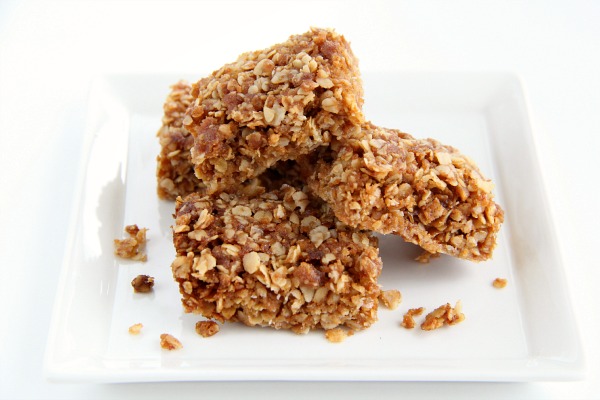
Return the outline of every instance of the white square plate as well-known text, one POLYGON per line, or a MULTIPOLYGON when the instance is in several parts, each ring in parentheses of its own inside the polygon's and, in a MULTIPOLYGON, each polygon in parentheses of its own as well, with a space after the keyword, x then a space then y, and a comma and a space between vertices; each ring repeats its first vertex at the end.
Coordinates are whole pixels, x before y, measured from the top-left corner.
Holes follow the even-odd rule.
POLYGON ((424 266, 413 260, 421 251, 393 236, 380 238, 384 267, 380 282, 384 289, 400 289, 404 302, 394 311, 380 307, 378 323, 338 344, 329 343, 320 330, 302 336, 266 328, 249 328, 239 324, 225 324, 218 335, 205 340, 195 333, 194 324, 201 317, 183 313, 177 285, 171 277, 170 264, 174 256, 171 233, 173 203, 156 198, 154 169, 159 148, 155 134, 161 123, 162 107, 169 85, 184 77, 193 80, 195 76, 111 76, 98 79, 92 87, 80 183, 46 354, 46 375, 54 380, 112 382, 206 380, 425 380, 502 381, 569 380, 583 376, 582 354, 564 282, 561 260, 549 214, 521 84, 514 75, 495 73, 423 73, 365 74, 365 114, 380 126, 399 128, 418 137, 433 137, 468 154, 496 184, 495 193, 506 214, 493 260, 478 264, 443 256, 424 266), (399 326, 406 309, 422 306, 429 311, 447 302, 454 304, 460 298, 467 320, 458 325, 427 332, 419 329, 407 330, 399 326), (148 228, 148 263, 122 261, 113 255, 113 239, 122 237, 124 225, 133 224, 148 228), (157 282, 153 294, 134 294, 129 282, 139 273, 154 276, 157 282), (182 341, 184 348, 170 353, 159 347, 160 333, 171 333, 182 341), (496 277, 508 278, 508 286, 500 291, 490 285, 496 277), (128 335, 128 327, 140 321, 145 326, 139 336, 128 335))

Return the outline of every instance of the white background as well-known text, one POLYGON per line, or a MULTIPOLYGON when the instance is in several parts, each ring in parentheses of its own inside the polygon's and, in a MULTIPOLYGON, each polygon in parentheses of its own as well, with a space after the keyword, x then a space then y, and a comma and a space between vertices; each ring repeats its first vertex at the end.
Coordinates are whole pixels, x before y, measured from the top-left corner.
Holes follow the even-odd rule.
POLYGON ((389 1, 329 2, 308 1, 218 2, 112 2, 2 2, 0 9, 0 398, 86 399, 107 398, 127 399, 180 398, 368 398, 488 398, 527 399, 600 398, 600 291, 600 267, 595 254, 598 248, 598 175, 600 123, 600 2, 389 1), (110 72, 137 73, 206 73, 233 59, 243 51, 262 48, 286 39, 290 34, 305 32, 309 26, 333 27, 349 39, 364 71, 509 71, 518 73, 523 79, 531 105, 531 115, 541 167, 559 239, 569 287, 587 359, 587 378, 581 382, 509 383, 190 383, 101 385, 48 383, 42 377, 42 361, 75 187, 89 85, 95 75, 110 72))

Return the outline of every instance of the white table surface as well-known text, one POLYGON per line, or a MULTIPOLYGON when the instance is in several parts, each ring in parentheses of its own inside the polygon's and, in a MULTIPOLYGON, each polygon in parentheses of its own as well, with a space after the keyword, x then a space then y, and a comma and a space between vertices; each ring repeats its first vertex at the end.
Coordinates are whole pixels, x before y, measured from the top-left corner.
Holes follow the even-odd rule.
POLYGON ((591 399, 600 398, 600 290, 600 268, 595 251, 599 246, 597 200, 600 116, 600 2, 546 1, 515 2, 481 1, 425 1, 383 2, 374 0, 357 2, 275 2, 139 2, 0 2, 0 398, 73 399, 119 399, 190 398, 371 398, 375 392, 379 398, 591 399), (89 85, 95 75, 111 72, 136 73, 198 73, 211 71, 246 50, 261 48, 307 30, 309 26, 333 27, 349 39, 364 71, 511 71, 521 75, 531 104, 531 117, 545 183, 565 265, 567 280, 587 360, 587 378, 576 382, 500 383, 276 383, 254 382, 141 384, 57 384, 43 380, 42 363, 73 199, 89 85))

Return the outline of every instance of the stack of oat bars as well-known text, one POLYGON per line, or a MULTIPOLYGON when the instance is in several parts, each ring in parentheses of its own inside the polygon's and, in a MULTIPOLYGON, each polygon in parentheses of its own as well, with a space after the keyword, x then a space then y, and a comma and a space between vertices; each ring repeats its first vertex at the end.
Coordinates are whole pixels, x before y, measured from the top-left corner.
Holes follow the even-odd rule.
POLYGON ((314 28, 267 49, 247 53, 195 83, 176 82, 164 105, 163 125, 158 133, 161 146, 157 170, 159 197, 176 201, 173 239, 177 255, 172 264, 173 276, 179 285, 184 309, 221 322, 232 321, 305 333, 314 328, 329 330, 343 326, 351 331, 369 328, 377 319, 377 308, 382 295, 378 280, 382 267, 375 233, 394 234, 421 247, 429 254, 443 253, 477 262, 491 257, 504 211, 493 201, 492 183, 484 177, 474 163, 454 148, 430 139, 420 140, 398 130, 379 127, 368 122, 362 112, 363 94, 358 62, 345 38, 331 30, 314 28))

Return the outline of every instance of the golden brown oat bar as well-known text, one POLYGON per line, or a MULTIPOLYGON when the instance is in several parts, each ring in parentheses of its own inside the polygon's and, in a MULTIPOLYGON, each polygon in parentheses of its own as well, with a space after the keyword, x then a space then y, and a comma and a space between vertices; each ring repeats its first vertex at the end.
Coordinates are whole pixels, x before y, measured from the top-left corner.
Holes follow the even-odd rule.
POLYGON ((365 329, 376 321, 380 288, 377 282, 381 267, 376 238, 369 233, 350 228, 337 220, 326 204, 319 200, 309 198, 306 193, 286 185, 279 190, 265 193, 253 199, 224 193, 217 196, 205 196, 193 194, 176 202, 176 223, 173 229, 177 257, 172 264, 173 275, 179 284, 184 309, 220 321, 240 321, 251 326, 258 325, 290 330, 302 334, 313 328, 331 329, 338 326, 345 326, 351 329, 365 329))
POLYGON ((475 164, 456 149, 442 144, 432 139, 416 140, 409 135, 396 130, 382 128, 366 123, 346 130, 343 140, 335 141, 327 154, 321 154, 309 183, 309 188, 330 204, 338 219, 351 226, 383 233, 394 233, 432 253, 444 253, 471 260, 480 261, 490 258, 496 242, 496 235, 503 220, 503 210, 494 202, 492 192, 493 184, 484 178, 475 164))
POLYGON ((363 95, 357 61, 344 37, 331 30, 313 28, 305 34, 292 36, 285 42, 263 50, 242 54, 236 62, 226 65, 192 85, 193 104, 188 110, 183 123, 194 137, 194 145, 191 152, 196 174, 207 186, 210 194, 257 176, 280 160, 290 160, 328 143, 342 125, 361 122, 363 95))
POLYGON ((157 158, 157 192, 159 197, 163 199, 175 200, 177 197, 204 190, 204 184, 195 176, 190 151, 193 145, 193 138, 186 129, 181 125, 186 111, 192 101, 192 96, 190 95, 191 85, 184 81, 180 81, 172 86, 169 94, 163 106, 164 114, 162 121, 163 124, 157 134, 161 148, 160 153, 157 158))
MULTIPOLYGON (((171 87, 171 91, 164 104, 164 110, 163 125, 157 134, 161 148, 160 152, 157 158, 157 193, 161 199, 174 200, 179 196, 185 196, 194 192, 205 192, 205 185, 195 176, 190 151, 193 145, 193 138, 182 125, 184 114, 191 101, 190 85, 184 81, 180 81, 171 87)), ((221 188, 227 192, 241 191, 250 194, 247 190, 254 190, 260 185, 267 190, 280 188, 285 183, 301 188, 304 184, 301 178, 298 167, 294 161, 282 161, 267 170, 256 180, 246 182, 242 184, 236 182, 234 186, 221 188)))

